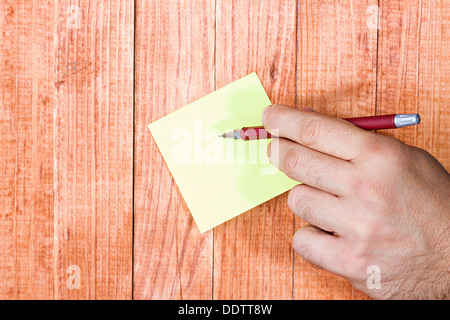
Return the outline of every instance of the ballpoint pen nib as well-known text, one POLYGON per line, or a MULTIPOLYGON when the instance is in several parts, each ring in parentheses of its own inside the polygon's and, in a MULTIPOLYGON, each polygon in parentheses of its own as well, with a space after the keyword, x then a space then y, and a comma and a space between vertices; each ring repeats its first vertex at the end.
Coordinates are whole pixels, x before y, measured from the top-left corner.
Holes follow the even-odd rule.
POLYGON ((228 138, 232 138, 237 139, 240 132, 241 131, 235 130, 234 131, 223 133, 225 134, 219 135, 219 137, 228 138))
POLYGON ((221 134, 223 135, 219 135, 219 137, 226 138, 228 138, 233 137, 232 133, 226 132, 226 133, 221 134))

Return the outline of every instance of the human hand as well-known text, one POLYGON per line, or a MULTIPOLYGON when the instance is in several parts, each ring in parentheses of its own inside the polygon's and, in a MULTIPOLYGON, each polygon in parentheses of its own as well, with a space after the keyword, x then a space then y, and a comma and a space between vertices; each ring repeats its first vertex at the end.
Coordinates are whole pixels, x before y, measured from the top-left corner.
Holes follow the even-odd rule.
POLYGON ((272 105, 263 112, 263 124, 268 131, 278 130, 279 139, 273 139, 268 148, 268 153, 271 163, 293 179, 303 183, 293 188, 289 193, 288 205, 292 212, 308 223, 296 232, 293 241, 295 251, 316 266, 344 277, 358 289, 376 299, 441 299, 450 297, 450 175, 433 156, 421 149, 407 145, 390 137, 363 130, 344 120, 333 118, 317 113, 302 111, 280 105, 272 105), (368 279, 374 271, 379 271, 379 285, 369 285, 368 279))

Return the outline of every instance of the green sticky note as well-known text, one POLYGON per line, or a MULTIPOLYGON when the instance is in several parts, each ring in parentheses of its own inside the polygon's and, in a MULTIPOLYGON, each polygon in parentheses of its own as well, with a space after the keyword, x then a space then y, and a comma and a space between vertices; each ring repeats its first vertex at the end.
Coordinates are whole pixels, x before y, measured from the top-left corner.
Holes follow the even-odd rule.
POLYGON ((262 111, 271 103, 256 73, 252 73, 164 117, 150 124, 149 128, 200 231, 204 232, 234 217, 245 212, 290 189, 298 183, 271 165, 267 157, 267 146, 270 140, 258 140, 246 141, 221 138, 221 134, 238 128, 262 125, 261 121, 262 111))

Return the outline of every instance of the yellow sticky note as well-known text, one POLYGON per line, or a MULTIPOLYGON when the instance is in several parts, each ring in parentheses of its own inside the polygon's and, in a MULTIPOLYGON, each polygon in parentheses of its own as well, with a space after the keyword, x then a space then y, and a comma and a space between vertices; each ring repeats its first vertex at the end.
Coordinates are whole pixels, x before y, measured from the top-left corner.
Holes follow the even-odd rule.
POLYGON ((174 112, 150 124, 149 128, 200 231, 204 232, 263 203, 268 200, 290 189, 298 183, 271 165, 267 157, 267 146, 270 140, 260 140, 246 141, 221 138, 221 134, 238 128, 262 125, 261 121, 262 111, 271 103, 256 73, 252 73, 174 112))

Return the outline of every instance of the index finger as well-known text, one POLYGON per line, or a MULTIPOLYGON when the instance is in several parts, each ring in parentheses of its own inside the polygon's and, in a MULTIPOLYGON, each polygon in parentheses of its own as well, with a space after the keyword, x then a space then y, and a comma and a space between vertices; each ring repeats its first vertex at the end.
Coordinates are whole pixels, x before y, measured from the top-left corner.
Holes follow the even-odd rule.
POLYGON ((263 118, 263 123, 268 133, 275 129, 278 130, 278 136, 283 137, 315 150, 346 160, 352 160, 359 156, 363 151, 369 132, 359 128, 347 121, 327 116, 322 114, 298 110, 284 105, 273 105, 264 109, 263 118))

